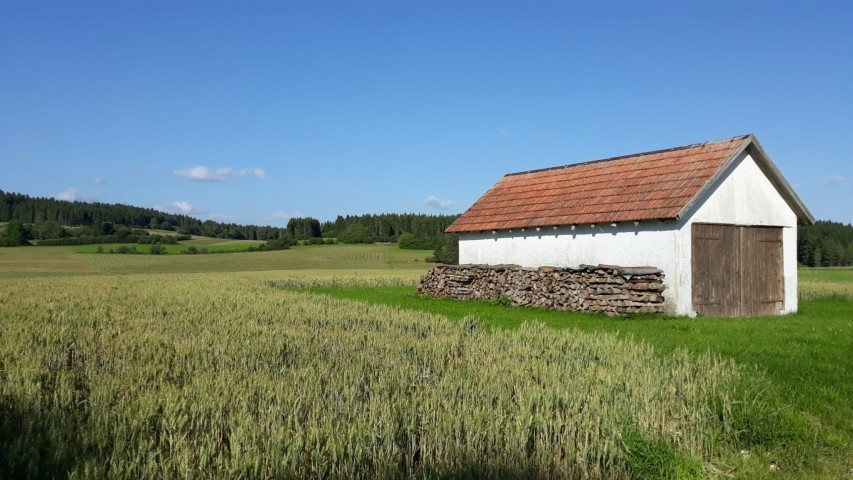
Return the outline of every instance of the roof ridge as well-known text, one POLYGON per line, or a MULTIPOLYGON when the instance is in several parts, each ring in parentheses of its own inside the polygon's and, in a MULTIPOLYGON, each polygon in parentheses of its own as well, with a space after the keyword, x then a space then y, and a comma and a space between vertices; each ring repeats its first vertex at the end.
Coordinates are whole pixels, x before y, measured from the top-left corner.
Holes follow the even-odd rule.
POLYGON ((747 139, 752 134, 746 134, 718 140, 702 142, 693 144, 657 150, 647 151, 595 160, 564 165, 511 173, 504 175, 506 177, 556 170, 592 164, 618 160, 628 158, 669 152, 701 146, 747 139))

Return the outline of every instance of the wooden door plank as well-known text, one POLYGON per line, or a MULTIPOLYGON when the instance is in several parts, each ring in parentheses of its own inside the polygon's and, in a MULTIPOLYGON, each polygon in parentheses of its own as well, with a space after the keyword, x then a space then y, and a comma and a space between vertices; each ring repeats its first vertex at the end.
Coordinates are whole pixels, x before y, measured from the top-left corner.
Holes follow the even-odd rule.
POLYGON ((782 227, 742 227, 742 240, 744 272, 742 279, 742 287, 743 291, 742 302, 743 314, 750 316, 778 314, 784 307, 784 280, 782 258, 782 227))
POLYGON ((740 314, 740 285, 738 278, 740 269, 738 251, 738 227, 726 225, 704 224, 692 224, 692 297, 693 307, 700 315, 719 316, 735 316, 740 314))

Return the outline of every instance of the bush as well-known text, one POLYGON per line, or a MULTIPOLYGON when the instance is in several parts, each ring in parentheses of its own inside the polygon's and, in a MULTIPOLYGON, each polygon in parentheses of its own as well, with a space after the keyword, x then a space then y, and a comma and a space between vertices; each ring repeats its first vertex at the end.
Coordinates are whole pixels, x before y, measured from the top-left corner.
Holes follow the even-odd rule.
POLYGON ((7 246, 13 246, 28 245, 31 237, 31 226, 19 221, 10 221, 6 226, 6 232, 5 239, 3 239, 3 243, 7 246))
POLYGON ((63 226, 54 221, 48 221, 42 223, 33 225, 33 236, 37 239, 41 240, 46 239, 59 239, 68 236, 68 233, 63 226))
POLYGON ((419 237, 409 232, 405 232, 399 236, 397 240, 400 249, 405 249, 434 250, 441 242, 443 237, 419 237))
POLYGON ((458 235, 454 234, 447 234, 442 238, 442 242, 435 248, 433 256, 427 259, 427 261, 448 264, 459 264, 459 249, 458 245, 459 239, 458 235))
POLYGON ((257 249, 268 251, 289 249, 293 245, 293 241, 286 239, 280 240, 270 240, 265 243, 260 245, 257 249))
POLYGON ((313 237, 308 239, 303 240, 302 244, 305 245, 321 245, 329 243, 321 237, 313 237))
POLYGON ((366 227, 358 223, 354 223, 346 227, 346 229, 338 235, 338 241, 349 244, 366 243, 373 243, 374 237, 367 229, 366 227))
POLYGON ((149 253, 153 255, 159 255, 166 254, 167 252, 166 248, 162 244, 156 243, 150 245, 149 253))

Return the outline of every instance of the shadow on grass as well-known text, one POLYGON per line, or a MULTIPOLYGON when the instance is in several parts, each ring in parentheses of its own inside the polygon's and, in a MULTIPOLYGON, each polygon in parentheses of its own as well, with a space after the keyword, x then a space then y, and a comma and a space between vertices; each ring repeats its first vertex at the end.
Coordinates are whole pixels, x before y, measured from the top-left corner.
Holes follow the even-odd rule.
POLYGON ((44 414, 16 398, 8 395, 0 398, 0 478, 19 479, 42 479, 65 478, 77 463, 85 460, 87 448, 73 444, 78 437, 76 430, 64 427, 53 416, 44 414))

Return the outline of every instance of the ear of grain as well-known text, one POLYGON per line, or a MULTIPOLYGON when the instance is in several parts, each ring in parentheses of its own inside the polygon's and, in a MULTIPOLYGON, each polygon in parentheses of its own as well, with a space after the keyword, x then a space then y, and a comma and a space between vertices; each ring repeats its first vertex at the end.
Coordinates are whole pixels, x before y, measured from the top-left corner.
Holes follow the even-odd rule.
POLYGON ((2 466, 15 477, 140 478, 238 477, 251 478, 416 478, 425 477, 629 478, 634 452, 626 433, 665 445, 677 458, 700 462, 712 458, 730 429, 728 387, 739 381, 740 368, 713 356, 657 355, 650 346, 605 335, 551 330, 535 323, 513 331, 483 331, 475 317, 456 324, 437 316, 271 288, 266 283, 214 275, 174 275, 30 280, 25 284, 0 281, 0 395, 2 410, 2 466))

